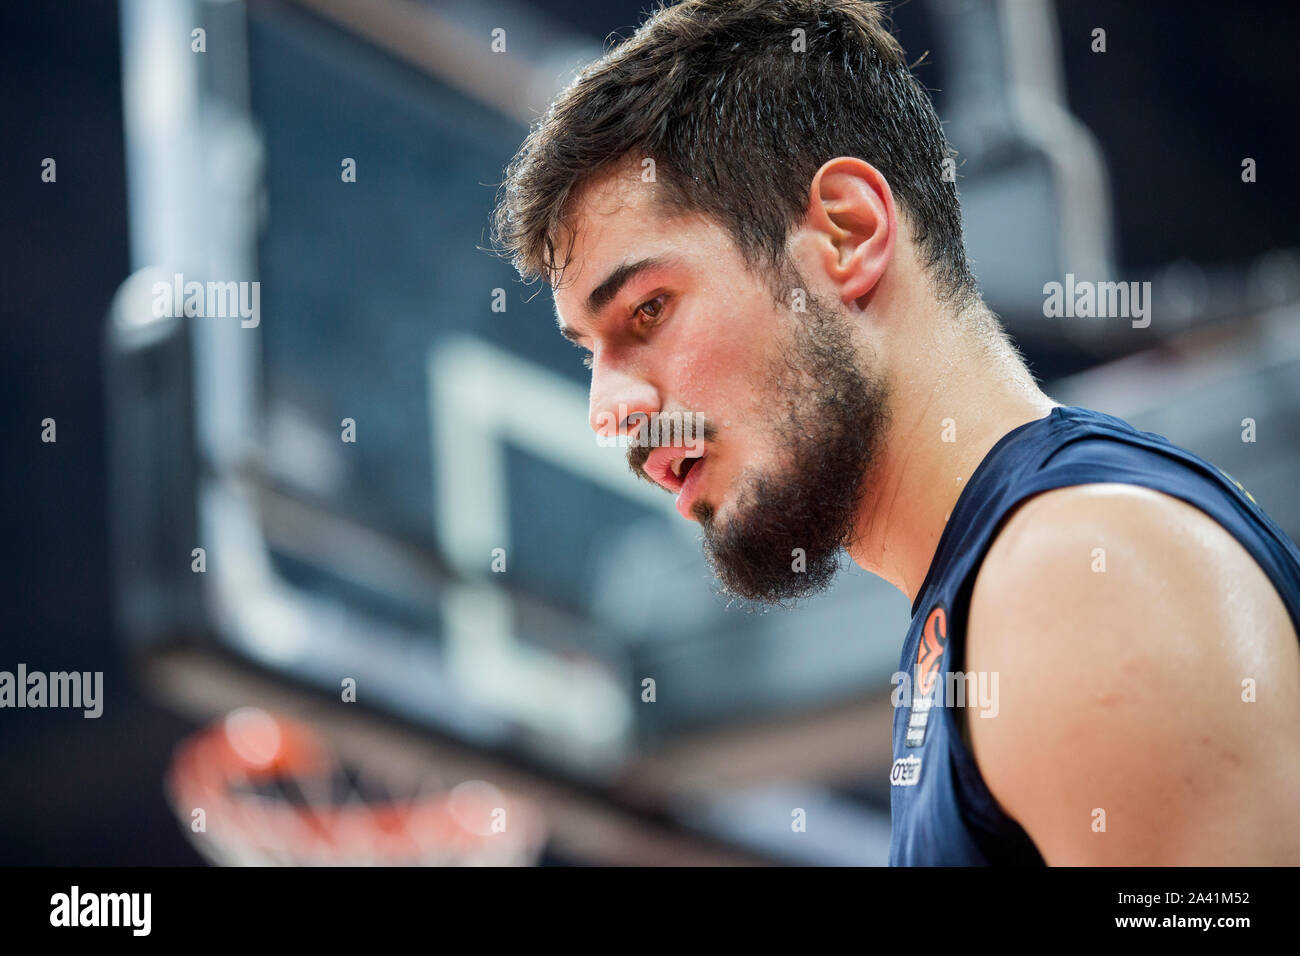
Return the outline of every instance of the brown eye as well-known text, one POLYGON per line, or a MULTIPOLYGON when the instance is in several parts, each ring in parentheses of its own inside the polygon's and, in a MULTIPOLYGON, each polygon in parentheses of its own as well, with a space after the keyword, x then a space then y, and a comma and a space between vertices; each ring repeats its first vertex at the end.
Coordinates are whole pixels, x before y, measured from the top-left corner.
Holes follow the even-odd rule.
POLYGON ((665 303, 665 295, 660 295, 638 306, 637 313, 651 320, 656 319, 662 314, 665 303))

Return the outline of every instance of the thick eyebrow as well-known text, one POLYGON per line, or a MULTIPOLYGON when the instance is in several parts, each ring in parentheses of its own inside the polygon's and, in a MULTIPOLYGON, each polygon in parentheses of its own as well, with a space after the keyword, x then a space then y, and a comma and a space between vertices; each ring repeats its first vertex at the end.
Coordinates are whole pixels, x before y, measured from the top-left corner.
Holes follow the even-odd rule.
MULTIPOLYGON (((664 265, 667 260, 661 257, 650 257, 635 261, 621 264, 591 291, 586 301, 585 308, 590 315, 597 315, 618 295, 624 285, 645 271, 664 265)), ((557 326, 561 335, 576 345, 581 345, 580 341, 584 336, 573 329, 565 325, 557 312, 557 326)))
POLYGON ((587 299, 586 308, 589 314, 595 315, 602 311, 618 294, 624 285, 638 275, 648 270, 663 265, 665 260, 659 257, 650 257, 618 266, 613 272, 592 290, 587 299))

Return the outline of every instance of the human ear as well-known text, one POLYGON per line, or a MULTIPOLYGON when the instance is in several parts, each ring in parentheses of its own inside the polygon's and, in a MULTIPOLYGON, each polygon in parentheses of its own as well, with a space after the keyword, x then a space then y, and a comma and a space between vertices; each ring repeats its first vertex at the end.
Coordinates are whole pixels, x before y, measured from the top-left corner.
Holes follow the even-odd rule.
POLYGON ((839 290, 842 302, 856 302, 876 286, 890 261, 897 228, 896 209, 888 182, 876 168, 863 160, 851 157, 838 157, 827 162, 818 171, 811 184, 805 225, 814 232, 818 251, 828 276, 839 290))

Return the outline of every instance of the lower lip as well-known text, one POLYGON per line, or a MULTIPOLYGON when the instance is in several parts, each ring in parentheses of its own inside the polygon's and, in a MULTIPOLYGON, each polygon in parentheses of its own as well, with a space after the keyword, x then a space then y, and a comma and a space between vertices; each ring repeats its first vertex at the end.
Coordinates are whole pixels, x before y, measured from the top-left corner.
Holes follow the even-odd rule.
POLYGON ((688 520, 692 519, 691 507, 695 498, 699 475, 704 466, 703 457, 692 467, 685 480, 675 502, 678 512, 688 520))

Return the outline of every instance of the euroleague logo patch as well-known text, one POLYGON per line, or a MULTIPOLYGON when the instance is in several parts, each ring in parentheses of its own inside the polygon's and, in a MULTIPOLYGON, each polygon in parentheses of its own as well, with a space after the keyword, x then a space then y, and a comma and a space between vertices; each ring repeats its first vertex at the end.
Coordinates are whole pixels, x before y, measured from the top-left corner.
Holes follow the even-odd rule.
POLYGON ((918 648, 916 671, 917 681, 916 685, 920 696, 928 698, 932 692, 942 659, 947 637, 946 609, 941 605, 937 605, 931 612, 923 628, 918 648))
POLYGON ((932 698, 946 646, 948 634, 946 609, 941 603, 932 609, 923 626, 918 644, 913 697, 905 739, 906 747, 918 747, 923 744, 932 703, 932 698))

